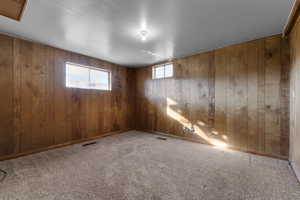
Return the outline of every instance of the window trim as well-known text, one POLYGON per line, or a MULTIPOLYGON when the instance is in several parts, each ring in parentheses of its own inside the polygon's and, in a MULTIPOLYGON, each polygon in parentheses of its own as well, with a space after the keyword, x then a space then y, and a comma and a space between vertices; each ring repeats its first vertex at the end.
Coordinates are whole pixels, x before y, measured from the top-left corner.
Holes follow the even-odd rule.
MULTIPOLYGON (((100 68, 92 66, 80 64, 72 62, 67 61, 66 63, 65 61, 65 86, 66 88, 77 89, 92 90, 109 91, 113 90, 112 89, 112 74, 111 70, 100 68), (107 72, 108 74, 108 88, 107 90, 105 89, 89 88, 83 88, 67 86, 67 76, 66 69, 68 64, 70 65, 74 65, 80 67, 98 71, 107 72)), ((89 84, 90 82, 90 71, 89 73, 89 84)))
POLYGON ((159 64, 152 66, 152 80, 168 79, 173 78, 174 78, 174 73, 175 75, 174 70, 174 62, 169 62, 165 63, 159 64), (155 78, 155 69, 160 67, 163 67, 164 69, 164 77, 160 78, 155 78), (172 76, 165 77, 165 69, 167 65, 172 65, 172 76))

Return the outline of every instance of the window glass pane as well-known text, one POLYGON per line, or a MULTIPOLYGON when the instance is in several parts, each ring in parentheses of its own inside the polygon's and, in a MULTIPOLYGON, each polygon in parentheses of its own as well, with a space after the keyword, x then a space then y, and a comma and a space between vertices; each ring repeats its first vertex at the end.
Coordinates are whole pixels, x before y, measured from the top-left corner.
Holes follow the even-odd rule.
POLYGON ((88 88, 89 86, 89 69, 84 67, 81 67, 76 65, 70 64, 66 64, 66 85, 67 87, 84 88, 88 88))
POLYGON ((172 77, 173 75, 173 64, 169 64, 165 65, 165 77, 172 77))
POLYGON ((90 72, 90 88, 105 90, 109 90, 110 89, 109 78, 109 72, 102 71, 96 70, 91 69, 90 72))
POLYGON ((70 63, 66 63, 66 87, 76 88, 89 89, 110 90, 111 90, 110 74, 111 73, 106 71, 94 69, 90 67, 87 66, 87 67, 70 63))
POLYGON ((165 64, 167 65, 163 65, 157 66, 152 68, 152 75, 153 79, 157 79, 164 78, 173 77, 174 72, 173 69, 173 64, 165 64))
POLYGON ((155 79, 155 73, 156 71, 154 66, 152 69, 152 79, 155 79))
POLYGON ((156 67, 155 70, 155 78, 157 79, 165 77, 164 76, 164 67, 156 67))

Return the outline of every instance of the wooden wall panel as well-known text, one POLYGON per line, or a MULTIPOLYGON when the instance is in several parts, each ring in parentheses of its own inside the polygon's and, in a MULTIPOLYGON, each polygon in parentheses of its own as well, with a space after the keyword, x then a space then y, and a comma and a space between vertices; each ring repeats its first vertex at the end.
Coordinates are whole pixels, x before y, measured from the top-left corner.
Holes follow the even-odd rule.
POLYGON ((1 132, 0 147, 0 158, 35 151, 49 147, 104 135, 108 133, 128 130, 134 128, 141 130, 166 133, 215 145, 222 145, 246 151, 287 158, 289 142, 288 106, 289 56, 287 43, 278 35, 231 46, 180 59, 174 60, 175 72, 175 77, 166 79, 152 80, 152 68, 131 69, 118 66, 113 64, 54 48, 5 36, 0 37, 1 47, 0 59, 2 74, 0 85, 3 92, 2 104, 0 119, 1 132), (65 88, 65 70, 64 66, 66 61, 108 69, 112 71, 113 84, 111 92, 91 90, 71 89, 65 88))
POLYGON ((174 60, 174 68, 175 74, 173 78, 152 80, 151 66, 136 70, 137 84, 137 95, 138 103, 136 109, 137 128, 141 130, 164 133, 215 145, 225 146, 245 151, 284 158, 288 157, 289 120, 286 116, 288 112, 288 96, 289 92, 287 83, 288 61, 288 50, 287 41, 283 40, 280 35, 276 35, 258 40, 242 43, 184 58, 174 60))
POLYGON ((299 16, 289 36, 290 45, 291 51, 291 59, 290 82, 290 137, 290 160, 297 175, 300 181, 300 145, 299 147, 300 141, 300 85, 299 87, 300 81, 300 43, 299 45, 300 39, 300 19, 299 16))
POLYGON ((0 9, 0 15, 2 15, 6 17, 8 17, 15 20, 21 20, 22 15, 24 11, 27 1, 28 0, 1 0, 0 9))
POLYGON ((88 57, 69 52, 43 45, 9 37, 0 35, 0 87, 1 91, 0 106, 0 159, 16 155, 24 154, 63 144, 76 142, 117 132, 122 132, 133 129, 134 105, 135 71, 131 69, 88 57), (112 91, 87 90, 67 88, 65 86, 65 62, 71 62, 106 69, 112 71, 112 91))
POLYGON ((14 139, 13 116, 14 111, 13 106, 13 39, 5 36, 0 36, 0 44, 1 48, 0 49, 0 86, 1 90, 0 97, 0 151, 0 157, 8 154, 12 154, 14 151, 14 139))

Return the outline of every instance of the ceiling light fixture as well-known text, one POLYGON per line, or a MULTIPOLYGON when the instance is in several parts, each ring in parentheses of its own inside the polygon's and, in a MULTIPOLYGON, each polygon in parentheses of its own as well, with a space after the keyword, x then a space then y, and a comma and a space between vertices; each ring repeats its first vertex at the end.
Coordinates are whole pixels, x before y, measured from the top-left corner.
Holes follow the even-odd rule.
POLYGON ((141 33, 140 34, 143 41, 145 41, 146 40, 148 35, 148 31, 144 30, 143 30, 139 32, 141 33))

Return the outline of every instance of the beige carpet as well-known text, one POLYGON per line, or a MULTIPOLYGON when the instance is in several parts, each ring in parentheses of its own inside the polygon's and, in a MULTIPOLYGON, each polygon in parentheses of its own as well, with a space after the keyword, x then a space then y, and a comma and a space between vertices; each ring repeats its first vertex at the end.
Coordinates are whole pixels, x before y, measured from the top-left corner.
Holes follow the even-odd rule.
POLYGON ((0 167, 8 172, 8 176, 0 185, 0 200, 6 200, 144 200, 281 200, 295 200, 300 199, 300 188, 287 162, 238 152, 218 149, 208 146, 170 138, 166 141, 158 140, 155 135, 132 131, 127 133, 100 139, 96 145, 84 147, 76 145, 3 162, 0 162, 0 167))

